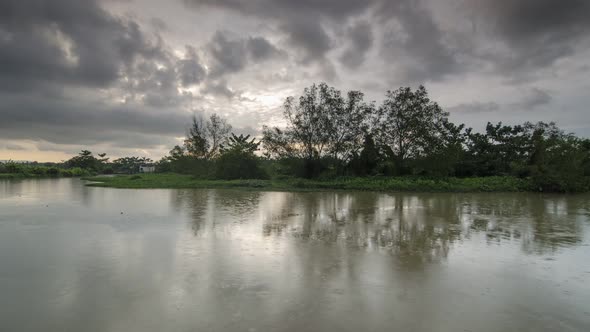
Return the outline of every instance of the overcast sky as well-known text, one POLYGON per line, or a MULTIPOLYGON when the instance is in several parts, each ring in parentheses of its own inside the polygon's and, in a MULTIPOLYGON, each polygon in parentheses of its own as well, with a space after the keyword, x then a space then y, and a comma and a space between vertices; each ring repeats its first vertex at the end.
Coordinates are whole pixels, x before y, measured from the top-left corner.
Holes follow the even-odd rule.
POLYGON ((158 159, 180 142, 193 113, 217 113, 228 118, 238 132, 257 134, 263 124, 281 125, 281 106, 286 96, 299 94, 305 86, 324 81, 342 90, 362 90, 368 99, 380 103, 387 89, 424 84, 434 100, 451 113, 452 119, 480 130, 487 121, 502 121, 509 124, 531 121, 556 121, 560 127, 582 136, 590 136, 590 0, 198 0, 1 0, 0 5, 0 159, 55 161, 66 159, 82 149, 107 153, 113 157, 128 155, 146 156, 158 159))

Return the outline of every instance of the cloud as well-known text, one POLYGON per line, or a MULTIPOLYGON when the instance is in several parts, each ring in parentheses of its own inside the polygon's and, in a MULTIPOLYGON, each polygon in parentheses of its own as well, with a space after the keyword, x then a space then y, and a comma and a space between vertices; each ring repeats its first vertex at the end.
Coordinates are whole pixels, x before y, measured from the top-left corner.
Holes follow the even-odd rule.
POLYGON ((26 150, 26 148, 20 145, 14 144, 4 144, 2 147, 7 150, 14 151, 22 151, 26 150))
POLYGON ((213 61, 212 68, 210 75, 214 78, 217 78, 227 74, 236 73, 244 70, 250 62, 260 62, 270 60, 283 54, 283 52, 277 48, 266 39, 258 36, 245 39, 235 37, 230 33, 226 31, 216 31, 208 45, 208 51, 213 61))
POLYGON ((395 63, 396 73, 401 76, 404 81, 415 82, 423 82, 429 80, 437 81, 443 79, 449 75, 461 72, 465 67, 459 65, 457 54, 459 50, 444 39, 445 34, 434 19, 431 11, 423 2, 410 0, 400 1, 383 1, 378 7, 376 14, 382 24, 391 28, 383 33, 382 56, 387 64, 395 63))
POLYGON ((363 89, 369 99, 379 102, 385 90, 425 82, 433 99, 448 106, 456 121, 472 121, 474 127, 489 120, 517 121, 558 120, 571 127, 584 123, 588 101, 587 59, 590 55, 590 3, 584 0, 477 0, 464 2, 428 0, 187 0, 163 3, 156 1, 140 6, 135 1, 67 0, 0 0, 0 140, 7 139, 16 146, 29 147, 23 139, 47 142, 57 152, 59 145, 80 147, 85 144, 127 149, 135 145, 158 152, 182 134, 194 109, 226 115, 236 128, 279 123, 281 98, 301 93, 302 88, 318 81, 326 81, 344 90, 363 89), (559 112, 548 112, 550 105, 559 112))
POLYGON ((477 102, 463 103, 447 108, 448 111, 454 113, 468 113, 472 114, 477 113, 506 112, 508 111, 513 112, 515 109, 529 111, 548 104, 552 101, 552 97, 548 91, 534 87, 527 90, 519 96, 520 100, 502 105, 495 102, 477 102))
POLYGON ((75 101, 65 97, 59 98, 40 95, 30 95, 25 99, 18 96, 2 94, 0 108, 2 119, 0 123, 0 139, 13 140, 20 139, 41 140, 59 144, 88 144, 107 143, 120 146, 152 147, 168 141, 170 137, 183 136, 184 129, 190 118, 188 113, 176 111, 172 109, 153 109, 142 107, 122 105, 105 104, 98 101, 84 100, 75 101))
POLYGON ((470 13, 474 28, 478 31, 477 37, 483 38, 496 47, 484 49, 480 53, 481 57, 491 62, 496 70, 516 81, 527 79, 536 74, 538 69, 547 69, 560 59, 573 55, 582 42, 587 42, 590 29, 590 2, 582 0, 568 0, 556 2, 551 0, 482 0, 468 3, 466 8, 470 13))
POLYGON ((480 102, 471 102, 469 103, 463 103, 447 108, 446 110, 452 113, 458 112, 459 113, 465 112, 468 113, 479 113, 494 112, 500 110, 500 105, 494 102, 488 102, 484 103, 480 102))
POLYGON ((272 59, 281 56, 285 56, 286 54, 284 51, 280 50, 272 44, 266 39, 262 37, 251 37, 246 41, 246 46, 250 55, 252 59, 256 62, 272 59))
POLYGON ((192 7, 199 8, 213 8, 221 10, 228 10, 246 16, 255 17, 274 24, 286 35, 292 49, 302 50, 303 55, 300 60, 306 63, 317 60, 322 60, 328 51, 334 46, 330 37, 324 28, 321 22, 328 20, 332 22, 340 22, 363 13, 376 1, 368 0, 364 1, 356 0, 322 0, 318 1, 306 0, 302 1, 280 0, 261 0, 257 1, 241 0, 185 0, 185 3, 192 7))
POLYGON ((366 21, 360 21, 347 29, 347 35, 350 41, 350 45, 346 49, 340 58, 341 63, 351 69, 356 69, 364 62, 366 53, 369 51, 373 44, 374 40, 371 25, 366 21))
POLYGON ((226 81, 222 80, 220 81, 210 81, 205 85, 201 91, 204 94, 211 94, 217 96, 221 96, 225 97, 229 99, 233 98, 236 94, 236 92, 229 88, 226 81))
POLYGON ((181 82, 184 87, 198 84, 204 80, 207 74, 205 69, 200 63, 198 56, 197 56, 195 48, 191 46, 186 46, 186 50, 184 59, 180 59, 177 63, 177 71, 181 82))
POLYGON ((53 1, 31 0, 7 0, 0 3, 0 45, 0 90, 14 90, 25 89, 45 84, 65 84, 98 87, 104 87, 117 80, 122 69, 132 63, 138 57, 155 60, 163 54, 156 36, 153 41, 141 31, 138 24, 130 20, 114 16, 100 7, 97 1, 57 0, 53 1))
POLYGON ((243 40, 229 38, 225 32, 217 31, 214 35, 209 45, 209 52, 214 60, 214 64, 212 68, 211 75, 215 78, 227 73, 238 72, 244 69, 247 63, 247 56, 245 44, 243 40))
POLYGON ((541 106, 549 104, 552 100, 552 96, 550 95, 548 91, 534 87, 529 90, 520 102, 514 103, 513 106, 526 110, 533 110, 541 106))

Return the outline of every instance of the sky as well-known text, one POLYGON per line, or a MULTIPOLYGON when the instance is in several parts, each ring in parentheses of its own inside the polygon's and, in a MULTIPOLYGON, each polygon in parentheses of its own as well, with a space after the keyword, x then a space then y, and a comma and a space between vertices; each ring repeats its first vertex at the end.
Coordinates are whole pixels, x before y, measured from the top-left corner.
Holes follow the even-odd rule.
POLYGON ((554 121, 564 130, 590 138, 590 0, 175 0, 1 0, 0 5, 0 159, 61 161, 84 149, 113 157, 144 156, 157 160, 182 140, 193 114, 206 116, 216 113, 227 118, 237 133, 258 135, 263 124, 284 126, 281 107, 286 97, 299 95, 304 87, 323 81, 341 90, 362 90, 367 101, 381 102, 387 90, 423 84, 454 121, 481 130, 488 121, 514 124, 526 121, 554 121))

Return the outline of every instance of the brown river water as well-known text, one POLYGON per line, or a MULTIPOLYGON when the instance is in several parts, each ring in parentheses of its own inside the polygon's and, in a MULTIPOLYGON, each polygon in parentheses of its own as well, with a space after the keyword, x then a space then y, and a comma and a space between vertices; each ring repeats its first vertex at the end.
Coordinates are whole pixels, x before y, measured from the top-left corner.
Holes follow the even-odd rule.
POLYGON ((44 180, 0 180, 0 331, 417 331, 590 331, 590 195, 553 195, 526 193, 458 194, 345 192, 294 193, 229 190, 135 190, 86 187, 80 179, 48 179, 44 180))

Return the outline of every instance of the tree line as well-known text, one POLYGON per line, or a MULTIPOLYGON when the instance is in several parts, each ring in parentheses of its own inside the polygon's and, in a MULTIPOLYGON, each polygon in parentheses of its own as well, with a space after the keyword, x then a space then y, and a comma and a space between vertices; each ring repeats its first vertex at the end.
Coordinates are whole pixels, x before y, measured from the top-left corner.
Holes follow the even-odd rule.
POLYGON ((175 147, 161 163, 163 170, 217 178, 250 178, 281 177, 328 178, 340 176, 395 176, 462 177, 509 176, 531 179, 533 189, 545 191, 584 191, 589 189, 590 163, 590 140, 564 132, 553 123, 529 122, 519 125, 487 124, 484 132, 476 132, 462 124, 455 124, 449 120, 449 114, 430 98, 424 85, 414 90, 406 86, 387 93, 381 105, 364 101, 364 94, 359 91, 350 91, 346 94, 324 83, 305 88, 301 97, 287 97, 283 106, 283 114, 287 124, 286 128, 264 126, 259 142, 248 137, 231 134, 232 127, 221 117, 213 115, 208 119, 194 118, 183 145, 175 147))
MULTIPOLYGON (((590 140, 567 133, 557 127, 555 123, 527 122, 517 125, 510 125, 487 123, 483 133, 450 121, 449 114, 430 98, 424 85, 415 89, 404 87, 386 93, 384 101, 379 105, 364 100, 364 94, 359 91, 342 92, 321 82, 304 89, 301 97, 287 97, 282 108, 287 127, 263 126, 259 140, 246 135, 236 135, 227 120, 215 114, 207 118, 194 116, 183 143, 174 147, 169 154, 156 163, 158 172, 175 172, 213 179, 258 179, 294 177, 324 179, 347 176, 409 176, 434 178, 459 177, 513 176, 530 180, 532 190, 549 191, 588 191, 590 187, 590 140)), ((136 157, 120 158, 109 163, 102 155, 97 158, 84 152, 65 163, 70 166, 108 170, 117 173, 131 173, 137 171, 138 165, 153 161, 136 157)))

